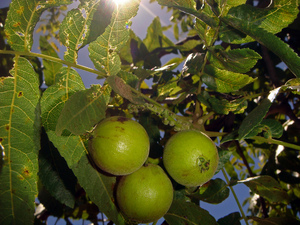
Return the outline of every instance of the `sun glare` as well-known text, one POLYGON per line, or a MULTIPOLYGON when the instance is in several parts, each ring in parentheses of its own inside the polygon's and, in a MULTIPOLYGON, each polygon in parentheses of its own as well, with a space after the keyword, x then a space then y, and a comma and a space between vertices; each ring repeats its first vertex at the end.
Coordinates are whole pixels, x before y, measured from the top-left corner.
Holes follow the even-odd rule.
POLYGON ((117 5, 126 4, 124 3, 131 1, 129 0, 114 0, 114 1, 117 5))

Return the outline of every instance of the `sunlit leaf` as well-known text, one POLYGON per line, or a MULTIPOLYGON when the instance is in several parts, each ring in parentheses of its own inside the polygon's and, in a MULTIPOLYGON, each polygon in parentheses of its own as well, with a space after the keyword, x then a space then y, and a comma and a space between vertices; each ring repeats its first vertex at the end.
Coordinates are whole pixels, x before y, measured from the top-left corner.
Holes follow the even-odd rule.
POLYGON ((66 101, 77 91, 84 90, 85 88, 81 78, 79 74, 75 70, 68 67, 62 67, 56 76, 55 84, 46 89, 41 99, 41 103, 42 121, 44 127, 45 127, 46 131, 51 130, 55 130, 58 119, 66 101))
POLYGON ((193 0, 171 0, 173 1, 165 0, 158 0, 158 3, 165 6, 172 7, 176 8, 185 12, 191 14, 195 16, 202 21, 211 27, 215 27, 217 25, 215 20, 211 18, 204 13, 200 12, 202 11, 197 11, 196 6, 196 2, 193 0))
POLYGON ((243 138, 250 133, 253 129, 259 125, 265 116, 276 97, 280 89, 281 88, 277 88, 270 92, 268 98, 262 100, 262 101, 259 106, 258 106, 248 114, 246 118, 245 118, 240 126, 238 133, 239 133, 239 139, 241 139, 243 138))
POLYGON ((273 177, 265 175, 261 176, 259 176, 248 178, 247 179, 238 181, 239 183, 243 183, 248 186, 251 190, 253 192, 267 199, 271 202, 275 202, 287 204, 289 201, 289 197, 286 191, 282 189, 280 185, 273 177))
POLYGON ((64 19, 60 27, 59 32, 60 39, 67 49, 64 56, 65 60, 76 64, 78 51, 84 44, 84 42, 89 35, 90 30, 89 27, 93 18, 95 12, 101 0, 96 0, 94 1, 85 1, 84 4, 80 4, 77 8, 71 10, 64 19))
POLYGON ((276 54, 289 68, 295 75, 296 77, 300 77, 300 57, 284 42, 272 33, 280 31, 283 28, 279 26, 280 30, 277 29, 277 23, 283 21, 285 26, 290 23, 294 20, 298 12, 297 6, 295 0, 287 0, 283 2, 287 3, 285 4, 279 3, 279 5, 288 6, 292 13, 290 17, 284 13, 281 15, 276 15, 276 11, 281 12, 275 7, 274 15, 279 17, 274 20, 276 21, 274 25, 272 25, 274 19, 271 11, 270 23, 266 23, 266 20, 260 21, 256 16, 256 12, 249 9, 244 9, 244 7, 249 7, 245 5, 242 8, 238 7, 231 9, 226 17, 221 19, 226 23, 254 39, 261 44, 265 46, 270 50, 276 54), (261 23, 267 26, 271 25, 269 30, 265 27, 258 27, 261 23), (275 30, 272 30, 273 26, 275 30))
MULTIPOLYGON (((46 85, 49 86, 53 84, 54 84, 56 75, 62 66, 62 64, 45 59, 43 59, 43 64, 44 68, 43 71, 45 82, 46 85)), ((47 40, 44 36, 40 36, 40 45, 41 53, 47 55, 57 58, 59 58, 55 50, 54 49, 51 44, 49 44, 47 40)))
POLYGON ((220 100, 216 98, 212 97, 213 98, 209 98, 208 101, 210 103, 211 107, 216 113, 228 115, 231 111, 232 112, 236 114, 239 114, 244 112, 248 105, 247 102, 243 98, 230 101, 225 99, 222 99, 220 100))
POLYGON ((108 102, 109 102, 111 89, 108 85, 102 87, 99 85, 92 85, 90 89, 78 91, 73 95, 70 98, 65 104, 63 109, 58 119, 56 127, 56 133, 59 137, 65 129, 70 131, 76 135, 80 135, 91 130, 93 126, 105 117, 105 113, 108 102))
POLYGON ((156 49, 159 48, 174 46, 173 42, 164 35, 159 17, 155 17, 150 25, 147 30, 147 34, 145 40, 144 38, 143 42, 149 52, 151 52, 156 49))
POLYGON ((223 93, 227 93, 236 91, 250 83, 254 81, 254 79, 249 76, 245 74, 236 73, 231 71, 226 70, 222 70, 208 64, 205 68, 205 74, 201 77, 203 82, 210 88, 213 90, 223 93))
POLYGON ((127 42, 130 34, 127 24, 132 17, 136 15, 140 1, 131 1, 126 4, 120 4, 117 8, 116 6, 111 19, 111 23, 106 27, 105 32, 94 41, 89 46, 90 57, 94 64, 97 69, 107 75, 116 75, 120 71, 121 61, 118 52, 127 42))
MULTIPOLYGON (((270 7, 264 9, 252 6, 248 4, 243 4, 231 9, 228 14, 231 19, 235 17, 241 19, 248 28, 252 27, 256 30, 260 30, 259 27, 273 34, 275 34, 279 32, 290 24, 296 19, 298 12, 298 4, 296 0, 274 0, 270 6, 270 7)), ((223 41, 237 43, 241 43, 253 41, 253 39, 257 39, 255 37, 250 35, 250 33, 245 33, 250 36, 245 39, 245 36, 239 35, 239 29, 235 30, 227 26, 221 28, 221 34, 220 36, 223 41)), ((233 26, 234 28, 238 27, 233 26)))
POLYGON ((80 76, 76 71, 70 68, 66 67, 62 67, 60 71, 57 75, 55 84, 46 89, 41 99, 41 111, 42 123, 47 133, 49 139, 54 145, 58 150, 61 155, 66 161, 69 167, 70 167, 79 161, 82 156, 86 151, 83 141, 79 136, 73 136, 70 134, 67 136, 58 136, 55 134, 55 130, 57 123, 59 117, 64 106, 66 101, 77 91, 84 90, 85 88, 80 76))
POLYGON ((220 49, 220 47, 217 48, 213 48, 209 55, 208 59, 212 64, 220 69, 224 69, 240 73, 245 73, 249 71, 257 62, 261 57, 259 54, 252 50, 247 48, 240 49, 226 50, 220 49))
POLYGON ((284 86, 281 88, 284 90, 291 90, 292 93, 300 95, 300 78, 296 78, 288 80, 284 86))
POLYGON ((10 7, 5 25, 5 32, 9 43, 12 48, 17 51, 30 51, 32 47, 33 41, 33 35, 34 29, 41 15, 47 8, 72 3, 71 0, 44 1, 32 0, 13 0, 10 5, 10 7))
POLYGON ((33 216, 35 207, 34 203, 37 193, 38 152, 40 148, 40 125, 39 102, 40 96, 38 76, 33 69, 31 64, 26 59, 16 56, 13 70, 11 72, 12 77, 0 78, 0 146, 1 154, 0 185, 0 224, 33 224, 34 217, 33 216))

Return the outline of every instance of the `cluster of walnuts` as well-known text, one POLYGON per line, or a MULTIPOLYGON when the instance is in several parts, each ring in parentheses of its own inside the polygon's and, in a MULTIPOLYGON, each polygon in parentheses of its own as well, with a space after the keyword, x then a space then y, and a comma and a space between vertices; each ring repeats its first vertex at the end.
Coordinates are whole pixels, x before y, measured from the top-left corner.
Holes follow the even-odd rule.
POLYGON ((140 223, 147 223, 155 221, 159 219, 165 215, 171 206, 173 199, 173 186, 168 174, 178 183, 184 186, 190 187, 199 186, 205 183, 212 178, 217 168, 219 159, 217 149, 215 145, 211 139, 200 131, 192 130, 187 130, 178 132, 169 139, 164 147, 163 158, 163 163, 167 173, 158 165, 146 162, 149 155, 150 147, 149 137, 145 129, 136 121, 124 117, 114 116, 105 119, 98 124, 93 131, 89 143, 89 154, 96 165, 102 170, 110 174, 121 177, 118 182, 116 192, 116 196, 117 204, 122 213, 130 220, 140 223))

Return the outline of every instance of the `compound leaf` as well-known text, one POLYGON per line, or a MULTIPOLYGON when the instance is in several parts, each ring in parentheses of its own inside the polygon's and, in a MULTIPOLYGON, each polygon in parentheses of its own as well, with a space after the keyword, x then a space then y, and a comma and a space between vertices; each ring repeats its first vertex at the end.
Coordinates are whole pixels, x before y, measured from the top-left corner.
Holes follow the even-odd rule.
MULTIPOLYGON (((255 12, 248 9, 240 8, 245 6, 231 8, 226 17, 223 17, 222 20, 226 23, 254 39, 261 44, 265 46, 270 50, 274 52, 289 68, 295 75, 296 77, 300 77, 300 57, 284 42, 273 34, 274 30, 258 26, 264 21, 259 21, 255 16, 255 12)), ((298 11, 297 9, 298 5, 293 4, 298 1, 292 0, 286 0, 286 5, 288 5, 290 9, 294 8, 293 15, 292 19, 297 15, 298 11)), ((277 21, 280 22, 281 20, 285 21, 285 16, 281 16, 276 19, 275 25, 277 26, 277 21)), ((289 18, 288 22, 292 22, 289 18)), ((284 23, 285 27, 287 25, 284 23)))
POLYGON ((39 104, 40 96, 38 76, 27 59, 17 56, 14 59, 15 62, 13 70, 11 72, 12 77, 0 78, 0 148, 1 152, 0 185, 0 224, 33 224, 35 207, 34 203, 37 193, 38 152, 40 148, 40 125, 39 104))

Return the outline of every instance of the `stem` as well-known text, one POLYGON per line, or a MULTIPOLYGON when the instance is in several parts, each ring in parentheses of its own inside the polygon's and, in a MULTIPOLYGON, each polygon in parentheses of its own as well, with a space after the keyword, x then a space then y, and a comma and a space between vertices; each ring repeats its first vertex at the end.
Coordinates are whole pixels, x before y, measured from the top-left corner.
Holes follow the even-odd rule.
POLYGON ((277 140, 270 138, 266 138, 258 136, 253 137, 250 138, 248 138, 256 141, 258 141, 263 142, 271 144, 275 144, 284 146, 290 148, 294 149, 298 151, 300 150, 300 146, 293 144, 277 140))
POLYGON ((248 223, 248 218, 246 217, 241 205, 237 196, 232 186, 228 184, 230 184, 230 182, 224 169, 225 168, 222 168, 222 172, 229 187, 234 197, 239 209, 246 224, 246 225, 250 225, 248 223))
MULTIPOLYGON (((247 169, 250 176, 250 177, 254 177, 255 175, 251 169, 251 168, 242 150, 240 146, 240 143, 237 141, 235 141, 236 146, 237 148, 237 152, 241 157, 247 169)), ((264 217, 267 218, 268 216, 268 214, 266 206, 265 199, 261 196, 259 196, 260 204, 261 202, 261 207, 264 217)))
POLYGON ((0 50, 0 54, 7 54, 18 55, 27 56, 36 57, 59 63, 61 63, 66 65, 69 67, 73 67, 82 70, 90 72, 98 75, 99 77, 104 78, 107 76, 107 75, 101 72, 90 68, 85 66, 73 63, 63 60, 59 58, 54 57, 38 53, 29 52, 25 52, 6 50, 0 50))

